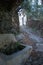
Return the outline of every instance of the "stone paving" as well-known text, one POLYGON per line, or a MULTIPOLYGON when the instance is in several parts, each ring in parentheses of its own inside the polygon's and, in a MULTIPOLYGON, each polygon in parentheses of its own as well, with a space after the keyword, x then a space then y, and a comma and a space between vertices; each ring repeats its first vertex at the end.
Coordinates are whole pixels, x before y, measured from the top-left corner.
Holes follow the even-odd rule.
POLYGON ((33 42, 28 36, 27 38, 27 34, 21 34, 17 36, 17 40, 22 43, 28 45, 32 45, 33 43, 33 42))
POLYGON ((21 27, 21 31, 20 29, 21 32, 22 33, 17 36, 16 37, 18 41, 24 44, 33 46, 35 49, 35 45, 37 49, 35 50, 41 51, 42 50, 43 52, 42 48, 43 50, 43 38, 42 38, 38 36, 33 33, 32 32, 31 30, 25 27, 21 27))
POLYGON ((23 33, 27 33, 29 38, 30 38, 35 41, 39 43, 43 42, 43 38, 42 38, 36 34, 34 34, 34 33, 30 28, 26 27, 21 27, 21 32, 23 33))
POLYGON ((32 52, 30 56, 26 61, 24 64, 25 65, 43 65, 43 52, 32 52))
POLYGON ((22 32, 19 36, 18 34, 18 38, 19 42, 20 42, 24 44, 33 46, 33 48, 34 52, 33 50, 30 56, 23 65, 43 65, 43 38, 39 38, 41 37, 35 35, 32 33, 30 33, 32 32, 28 30, 30 29, 23 28, 25 29, 21 28, 21 32, 22 32))

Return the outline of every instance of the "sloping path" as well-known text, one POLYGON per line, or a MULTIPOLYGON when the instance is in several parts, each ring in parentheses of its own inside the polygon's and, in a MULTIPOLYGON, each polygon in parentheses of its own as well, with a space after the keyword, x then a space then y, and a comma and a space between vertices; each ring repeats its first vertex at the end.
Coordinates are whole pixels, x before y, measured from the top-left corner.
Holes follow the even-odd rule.
POLYGON ((25 27, 21 27, 21 32, 26 33, 27 33, 29 38, 37 42, 38 43, 43 43, 43 38, 42 38, 38 36, 33 33, 32 34, 32 30, 24 26, 25 27))
POLYGON ((42 50, 43 52, 42 48, 43 50, 43 38, 42 38, 38 36, 33 33, 32 34, 32 30, 24 26, 25 27, 21 27, 20 30, 21 33, 17 36, 17 40, 22 43, 28 45, 34 46, 34 49, 36 45, 37 46, 37 50, 42 50))

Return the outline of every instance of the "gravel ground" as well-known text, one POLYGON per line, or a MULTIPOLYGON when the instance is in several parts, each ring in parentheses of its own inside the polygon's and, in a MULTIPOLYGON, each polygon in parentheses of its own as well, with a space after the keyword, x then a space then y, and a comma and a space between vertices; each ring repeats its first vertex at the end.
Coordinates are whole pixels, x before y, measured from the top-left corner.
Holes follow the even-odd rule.
POLYGON ((43 65, 43 52, 38 52, 32 51, 32 52, 30 56, 26 61, 24 64, 25 65, 43 65))

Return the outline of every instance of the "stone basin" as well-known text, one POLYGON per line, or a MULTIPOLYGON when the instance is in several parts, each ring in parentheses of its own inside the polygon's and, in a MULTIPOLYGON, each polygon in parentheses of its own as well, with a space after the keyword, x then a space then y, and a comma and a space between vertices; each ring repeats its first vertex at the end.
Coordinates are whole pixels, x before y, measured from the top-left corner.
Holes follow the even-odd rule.
POLYGON ((0 53, 0 65, 23 65, 23 64, 28 58, 29 57, 32 50, 32 46, 27 46, 23 44, 20 44, 26 47, 20 51, 14 53, 10 55, 5 55, 7 54, 0 53))

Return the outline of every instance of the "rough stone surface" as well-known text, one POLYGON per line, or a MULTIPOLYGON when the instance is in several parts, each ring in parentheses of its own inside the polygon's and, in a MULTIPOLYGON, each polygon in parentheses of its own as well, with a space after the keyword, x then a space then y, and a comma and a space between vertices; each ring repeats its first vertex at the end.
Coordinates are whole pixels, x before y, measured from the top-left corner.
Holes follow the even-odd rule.
POLYGON ((28 18, 27 26, 33 29, 35 33, 36 34, 37 34, 43 38, 43 20, 39 19, 38 21, 38 19, 34 20, 35 19, 30 19, 28 18))
POLYGON ((19 21, 17 13, 15 13, 15 9, 13 9, 9 12, 10 11, 5 11, 5 10, 0 8, 0 33, 12 33, 16 34, 19 30, 19 24, 18 26, 19 22, 18 19, 19 21))
POLYGON ((42 65, 43 63, 43 52, 32 52, 29 58, 28 57, 28 61, 27 59, 24 65, 42 65), (34 55, 33 56, 33 54, 34 54, 34 55))
POLYGON ((36 46, 36 48, 37 46, 36 51, 40 51, 43 52, 43 43, 37 43, 36 46))
POLYGON ((12 42, 17 42, 16 38, 15 38, 14 34, 0 34, 0 48, 4 47, 4 45, 8 45, 12 42))
POLYGON ((32 41, 33 40, 28 37, 29 35, 25 33, 22 33, 18 35, 17 34, 16 39, 23 44, 32 46, 34 42, 32 41))
POLYGON ((32 47, 31 46, 27 46, 22 50, 20 52, 15 53, 11 55, 5 55, 0 53, 0 57, 3 61, 0 60, 0 63, 2 63, 2 65, 23 65, 26 60, 29 57, 32 50, 32 47), (3 63, 3 62, 5 62, 3 63), (4 63, 6 63, 4 64, 4 63))

